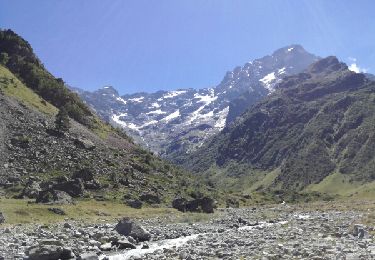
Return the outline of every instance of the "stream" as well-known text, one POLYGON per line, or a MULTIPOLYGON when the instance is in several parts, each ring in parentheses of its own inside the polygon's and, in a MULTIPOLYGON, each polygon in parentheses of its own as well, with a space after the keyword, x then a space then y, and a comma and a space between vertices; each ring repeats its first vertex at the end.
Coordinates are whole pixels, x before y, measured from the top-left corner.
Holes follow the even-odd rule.
MULTIPOLYGON (((147 245, 150 247, 146 249, 142 249, 142 245, 140 245, 135 249, 130 250, 122 252, 119 254, 110 256, 106 256, 109 260, 124 260, 131 259, 131 257, 139 258, 147 254, 153 253, 159 250, 174 248, 180 247, 186 244, 188 241, 196 239, 200 236, 210 234, 208 233, 198 233, 200 234, 195 234, 187 236, 180 237, 175 239, 168 239, 157 241, 151 242, 147 245)), ((288 221, 280 221, 282 222, 271 223, 263 222, 259 222, 258 225, 252 226, 247 226, 239 227, 237 231, 248 231, 261 228, 269 227, 275 225, 282 225, 288 223, 288 221)), ((225 231, 231 231, 230 229, 225 231)), ((103 259, 105 256, 104 256, 100 259, 103 259)))

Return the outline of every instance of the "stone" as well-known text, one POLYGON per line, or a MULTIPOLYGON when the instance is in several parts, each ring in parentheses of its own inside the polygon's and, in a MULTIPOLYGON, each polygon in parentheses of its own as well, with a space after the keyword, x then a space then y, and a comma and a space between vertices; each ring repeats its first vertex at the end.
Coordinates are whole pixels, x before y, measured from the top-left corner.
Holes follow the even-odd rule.
POLYGON ((89 140, 85 138, 79 137, 74 139, 74 143, 77 147, 82 148, 88 150, 94 150, 96 147, 94 143, 90 140, 89 140))
POLYGON ((65 228, 69 228, 68 229, 72 228, 72 225, 69 223, 67 222, 63 224, 64 229, 65 228))
POLYGON ((187 211, 194 212, 213 213, 216 206, 214 200, 208 197, 202 197, 204 198, 200 198, 194 199, 189 201, 183 198, 178 198, 174 199, 172 203, 172 207, 177 209, 180 211, 185 212, 187 211))
POLYGON ((84 168, 75 172, 72 177, 74 179, 82 179, 84 181, 90 181, 94 180, 94 174, 92 170, 93 169, 88 168, 84 168))
POLYGON ((141 201, 151 204, 159 204, 161 202, 160 198, 157 194, 149 193, 144 193, 143 195, 142 193, 140 197, 139 197, 141 201))
POLYGON ((353 228, 353 236, 358 237, 360 239, 367 238, 369 237, 369 233, 368 232, 365 228, 366 228, 364 225, 360 224, 355 224, 353 228))
POLYGON ((0 224, 4 223, 5 222, 5 218, 3 213, 1 211, 0 214, 0 224))
POLYGON ((115 230, 120 234, 126 236, 130 236, 140 242, 145 241, 149 241, 151 238, 151 234, 142 227, 141 225, 130 219, 125 217, 126 218, 121 219, 115 227, 115 230))
POLYGON ((70 196, 75 197, 79 197, 83 195, 84 191, 84 187, 83 183, 81 179, 72 179, 74 180, 70 180, 62 182, 57 183, 52 186, 53 189, 63 191, 69 194, 70 196))
POLYGON ((142 208, 143 203, 141 202, 143 201, 130 199, 128 200, 126 200, 125 204, 133 208, 139 209, 142 208))
POLYGON ((37 197, 36 200, 37 203, 54 204, 72 204, 72 198, 70 195, 63 191, 50 189, 51 190, 45 190, 40 192, 37 197))
POLYGON ((110 251, 112 248, 112 243, 108 242, 109 243, 105 243, 101 245, 100 245, 99 249, 100 247, 100 250, 105 251, 110 251))
POLYGON ((31 181, 27 183, 21 194, 22 197, 27 197, 32 199, 36 199, 38 197, 40 190, 41 192, 41 188, 39 184, 40 183, 38 183, 34 181, 31 181))
POLYGON ((116 246, 118 246, 118 249, 136 249, 136 246, 128 241, 127 239, 122 239, 116 242, 115 243, 116 246))
POLYGON ((71 259, 75 257, 74 254, 70 248, 64 248, 60 246, 54 245, 40 245, 29 248, 27 252, 29 258, 27 259, 32 260, 60 260, 71 259))
POLYGON ((99 256, 95 253, 84 253, 80 255, 77 258, 77 260, 99 260, 99 256))
POLYGON ((59 208, 48 208, 48 210, 56 214, 61 215, 66 215, 65 211, 59 208))

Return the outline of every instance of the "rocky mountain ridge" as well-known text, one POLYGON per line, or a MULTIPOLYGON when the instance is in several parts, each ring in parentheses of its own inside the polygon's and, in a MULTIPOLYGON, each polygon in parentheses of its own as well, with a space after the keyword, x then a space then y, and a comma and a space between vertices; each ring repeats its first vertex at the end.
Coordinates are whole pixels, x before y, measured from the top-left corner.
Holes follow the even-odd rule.
MULTIPOLYGON (((294 75, 285 77, 277 86, 275 92, 265 98, 247 111, 232 125, 227 127, 200 149, 184 159, 185 166, 198 172, 206 171, 213 167, 224 169, 234 165, 244 165, 244 168, 272 172, 268 180, 267 185, 280 188, 301 190, 329 180, 328 176, 338 179, 349 186, 358 181, 358 185, 374 181, 373 167, 375 162, 374 149, 375 138, 374 134, 375 118, 374 102, 375 94, 375 82, 370 80, 363 74, 350 71, 346 65, 340 62, 334 57, 328 57, 313 64, 304 72, 294 75)), ((338 185, 336 182, 329 185, 338 185)), ((238 172, 233 174, 242 175, 238 172)))
POLYGON ((78 89, 74 89, 86 103, 98 113, 104 119, 114 125, 121 127, 143 146, 173 161, 178 161, 179 156, 192 152, 202 145, 208 138, 221 131, 226 124, 230 123, 250 106, 273 91, 275 85, 282 77, 300 72, 319 58, 304 50, 301 45, 291 45, 275 51, 273 54, 247 63, 243 66, 236 67, 233 71, 227 72, 220 84, 213 88, 197 89, 181 89, 173 91, 160 91, 153 93, 138 93, 120 96, 113 87, 107 86, 94 92, 85 91, 78 89))

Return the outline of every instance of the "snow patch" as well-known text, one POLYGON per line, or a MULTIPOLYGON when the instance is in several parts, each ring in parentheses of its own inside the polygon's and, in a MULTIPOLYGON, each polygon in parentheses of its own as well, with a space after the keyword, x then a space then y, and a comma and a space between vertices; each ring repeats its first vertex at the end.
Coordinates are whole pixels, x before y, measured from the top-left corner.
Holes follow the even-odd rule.
POLYGON ((221 130, 225 127, 226 121, 227 116, 229 111, 229 106, 228 106, 219 112, 218 113, 219 117, 214 126, 215 128, 219 128, 221 130))
POLYGON ((176 111, 162 119, 164 121, 169 122, 171 120, 176 118, 180 116, 180 112, 181 111, 177 110, 176 111))
POLYGON ((202 95, 198 93, 195 93, 194 95, 194 99, 201 99, 197 102, 203 102, 207 104, 205 105, 207 105, 216 100, 218 97, 214 95, 214 89, 209 89, 210 93, 206 95, 202 95))
POLYGON ((148 114, 146 115, 153 114, 165 114, 168 112, 163 111, 160 109, 152 111, 151 111, 145 114, 148 114))
POLYGON ((163 96, 164 99, 168 98, 172 98, 179 95, 186 93, 188 91, 182 90, 180 91, 173 91, 167 92, 169 93, 163 96))
POLYGON ((161 106, 161 105, 155 102, 151 104, 151 107, 154 108, 160 108, 161 106))
POLYGON ((116 100, 120 102, 121 102, 126 105, 127 103, 127 101, 120 97, 117 97, 116 100))
POLYGON ((278 70, 278 72, 279 75, 285 74, 286 70, 285 72, 286 68, 284 67, 278 70))
POLYGON ((143 96, 141 97, 128 99, 128 101, 133 102, 137 102, 138 103, 143 102, 144 97, 143 96))
POLYGON ((290 52, 295 48, 293 47, 289 48, 288 47, 287 51, 290 52))

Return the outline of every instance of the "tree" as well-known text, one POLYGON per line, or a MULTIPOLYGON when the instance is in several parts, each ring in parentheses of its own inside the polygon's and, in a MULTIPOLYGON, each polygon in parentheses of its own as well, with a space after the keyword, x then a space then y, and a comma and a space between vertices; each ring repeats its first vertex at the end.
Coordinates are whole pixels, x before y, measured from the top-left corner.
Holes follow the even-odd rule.
POLYGON ((62 108, 61 108, 56 116, 55 121, 55 127, 58 132, 63 133, 68 131, 70 127, 70 123, 68 113, 64 107, 62 108))
POLYGON ((3 52, 1 53, 0 54, 0 64, 2 65, 6 65, 8 63, 9 59, 9 57, 7 53, 3 52))

